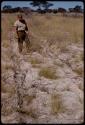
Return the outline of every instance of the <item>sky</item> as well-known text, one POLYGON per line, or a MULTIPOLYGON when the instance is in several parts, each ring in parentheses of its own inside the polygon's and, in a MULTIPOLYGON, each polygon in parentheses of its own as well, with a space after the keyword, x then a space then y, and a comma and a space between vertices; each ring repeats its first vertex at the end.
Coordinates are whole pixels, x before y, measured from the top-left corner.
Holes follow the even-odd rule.
MULTIPOLYGON (((60 7, 67 9, 69 8, 73 8, 77 5, 80 5, 83 9, 84 7, 83 2, 79 1, 81 2, 74 0, 76 1, 71 2, 73 1, 67 1, 69 2, 63 1, 60 2, 56 1, 52 1, 52 2, 50 1, 48 2, 53 3, 53 6, 49 8, 56 9, 60 7)), ((11 5, 13 7, 11 8, 18 7, 29 7, 33 9, 37 9, 37 7, 32 7, 30 4, 31 1, 3 1, 1 4, 1 8, 2 10, 3 6, 7 5, 11 5)))

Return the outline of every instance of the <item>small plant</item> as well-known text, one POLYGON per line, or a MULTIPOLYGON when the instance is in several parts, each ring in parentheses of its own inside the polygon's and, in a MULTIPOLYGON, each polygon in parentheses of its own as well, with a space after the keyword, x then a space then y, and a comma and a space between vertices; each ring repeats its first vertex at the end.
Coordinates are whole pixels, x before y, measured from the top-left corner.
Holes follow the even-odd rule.
POLYGON ((56 79, 57 78, 56 74, 56 70, 55 69, 50 67, 46 67, 45 69, 45 67, 41 69, 39 73, 39 76, 43 76, 50 79, 56 79))

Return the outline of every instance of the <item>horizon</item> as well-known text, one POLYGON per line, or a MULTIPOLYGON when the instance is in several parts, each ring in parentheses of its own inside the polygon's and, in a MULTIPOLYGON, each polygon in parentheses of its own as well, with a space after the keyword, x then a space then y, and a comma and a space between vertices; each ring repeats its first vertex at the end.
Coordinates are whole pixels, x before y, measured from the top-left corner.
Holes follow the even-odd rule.
MULTIPOLYGON (((55 9, 56 9, 60 7, 67 9, 69 8, 73 8, 77 5, 81 6, 83 10, 84 6, 83 2, 73 1, 74 2, 68 1, 69 2, 65 1, 59 1, 61 2, 57 1, 48 1, 48 2, 53 4, 54 5, 48 8, 55 9)), ((1 4, 1 8, 2 10, 5 5, 9 5, 13 8, 18 7, 28 7, 35 10, 39 8, 37 7, 31 7, 33 6, 29 4, 33 1, 3 1, 1 4)))

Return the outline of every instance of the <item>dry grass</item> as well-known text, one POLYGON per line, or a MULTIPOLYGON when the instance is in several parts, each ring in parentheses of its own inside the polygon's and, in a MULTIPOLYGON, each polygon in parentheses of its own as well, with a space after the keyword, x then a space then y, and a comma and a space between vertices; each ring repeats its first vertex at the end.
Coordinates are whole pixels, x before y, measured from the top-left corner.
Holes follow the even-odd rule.
POLYGON ((36 58, 31 58, 30 61, 32 65, 32 67, 36 68, 40 68, 41 66, 42 61, 36 58))
POLYGON ((13 65, 8 64, 6 65, 3 66, 2 64, 4 70, 14 70, 14 69, 13 65))
POLYGON ((39 76, 44 76, 45 78, 52 79, 56 79, 57 78, 56 74, 56 70, 54 68, 50 67, 44 67, 43 69, 42 67, 39 73, 39 76))
POLYGON ((60 96, 57 94, 56 95, 54 94, 52 95, 51 96, 51 105, 52 113, 55 114, 59 113, 64 111, 64 110, 61 100, 60 96))
POLYGON ((31 58, 31 64, 38 64, 43 63, 41 61, 36 58, 31 58))
POLYGON ((83 76, 84 74, 84 72, 83 68, 79 67, 81 68, 77 68, 73 70, 80 76, 83 76))
POLYGON ((29 109, 21 108, 22 109, 18 108, 15 110, 20 113, 25 114, 29 116, 31 116, 31 117, 36 119, 37 117, 37 116, 34 109, 32 108, 29 109))
MULTIPOLYGON (((61 16, 51 15, 53 14, 45 15, 35 14, 37 15, 32 15, 28 18, 27 16, 24 16, 28 25, 29 29, 30 32, 31 30, 31 33, 36 34, 34 35, 38 37, 39 38, 30 37, 31 43, 30 49, 34 51, 39 51, 37 50, 41 51, 41 46, 42 42, 40 42, 42 38, 47 39, 49 41, 50 37, 52 41, 56 40, 56 42, 58 42, 60 48, 60 44, 62 46, 64 46, 64 44, 73 42, 83 42, 84 30, 83 31, 84 24, 83 17, 80 18, 76 17, 78 18, 69 17, 69 18, 61 16)), ((8 40, 8 33, 10 29, 13 25, 16 19, 16 14, 2 14, 1 22, 2 26, 1 24, 2 34, 1 33, 2 37, 2 40, 8 40)))
POLYGON ((36 98, 36 95, 25 95, 24 98, 27 102, 27 104, 29 104, 33 101, 32 100, 36 98))
POLYGON ((75 64, 80 64, 80 66, 75 67, 74 72, 76 72, 79 76, 83 76, 84 74, 84 66, 79 63, 82 61, 84 61, 84 54, 80 53, 80 54, 74 56, 75 63, 74 61, 75 64))
POLYGON ((14 111, 12 107, 2 107, 2 111, 1 109, 2 113, 1 111, 2 115, 7 116, 13 113, 14 111))
POLYGON ((2 44, 2 45, 4 48, 8 48, 9 47, 9 43, 6 39, 6 41, 4 40, 2 44))
POLYGON ((1 91, 4 93, 10 93, 11 95, 15 94, 16 90, 15 85, 11 85, 11 87, 9 84, 1 83, 1 91))
POLYGON ((36 33, 36 35, 43 37, 47 39, 50 37, 48 36, 55 38, 56 38, 57 41, 67 41, 78 42, 80 38, 80 41, 84 40, 82 39, 83 33, 83 18, 68 18, 60 16, 61 17, 59 17, 52 15, 48 16, 50 17, 49 21, 44 15, 42 16, 37 15, 33 17, 32 26, 33 27, 30 27, 32 31, 36 33))

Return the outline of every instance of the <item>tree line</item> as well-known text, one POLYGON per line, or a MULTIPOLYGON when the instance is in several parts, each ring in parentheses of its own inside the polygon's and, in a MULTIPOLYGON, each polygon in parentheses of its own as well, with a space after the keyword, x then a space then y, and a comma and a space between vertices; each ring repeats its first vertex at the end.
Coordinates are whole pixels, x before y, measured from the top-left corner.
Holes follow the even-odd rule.
POLYGON ((49 1, 42 0, 44 1, 34 1, 30 2, 30 5, 34 7, 38 7, 39 8, 35 10, 28 7, 19 7, 11 8, 13 7, 9 5, 5 5, 2 10, 2 12, 7 12, 5 13, 9 12, 7 13, 20 12, 33 12, 44 13, 48 13, 46 12, 51 13, 56 13, 61 12, 62 13, 69 12, 73 12, 80 13, 84 12, 84 11, 81 6, 77 5, 73 8, 68 8, 68 10, 66 10, 66 9, 61 7, 56 9, 49 9, 52 5, 53 7, 53 4, 48 2, 49 1))

